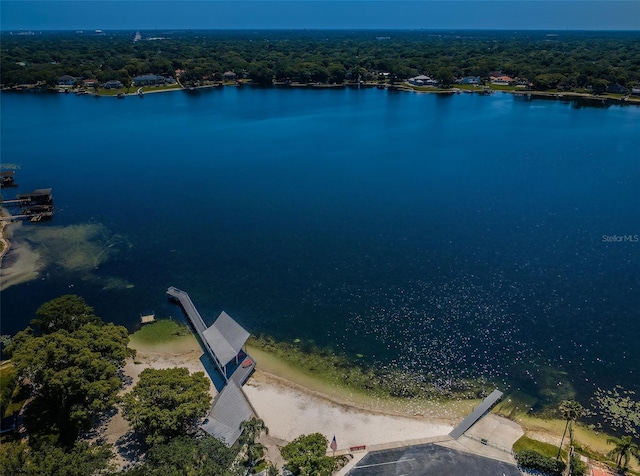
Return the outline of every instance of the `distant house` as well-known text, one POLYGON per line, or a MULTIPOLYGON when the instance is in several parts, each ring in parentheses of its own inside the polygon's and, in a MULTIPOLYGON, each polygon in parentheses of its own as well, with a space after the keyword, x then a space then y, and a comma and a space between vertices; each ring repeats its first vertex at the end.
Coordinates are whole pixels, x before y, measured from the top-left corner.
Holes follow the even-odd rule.
POLYGON ((94 87, 98 84, 98 80, 96 79, 87 79, 83 80, 83 85, 86 87, 94 87))
POLYGON ((237 76, 233 71, 225 71, 227 72, 223 73, 223 78, 226 80, 235 80, 237 76))
POLYGON ((491 76, 490 79, 492 84, 503 85, 507 85, 515 81, 514 80, 514 79, 508 76, 504 75, 499 75, 501 76, 491 76))
POLYGON ((606 91, 609 93, 620 94, 624 94, 628 92, 628 89, 623 86, 619 84, 612 84, 607 87, 606 91))
POLYGON ((151 74, 146 74, 148 75, 144 75, 138 76, 133 78, 133 82, 135 86, 152 85, 159 85, 167 83, 167 78, 163 76, 151 74))
POLYGON ((634 95, 640 96, 640 87, 633 87, 631 90, 631 94, 634 95))
POLYGON ((408 83, 417 86, 437 86, 438 82, 430 77, 425 75, 418 75, 420 76, 413 77, 408 79, 408 83))
POLYGON ((76 78, 69 75, 64 75, 58 78, 58 85, 68 86, 72 86, 76 83, 76 78))
POLYGON ((481 78, 478 76, 468 76, 460 79, 459 82, 461 84, 476 85, 481 83, 481 78))
POLYGON ((105 83, 103 87, 106 89, 119 89, 124 87, 122 83, 118 80, 110 80, 105 83))

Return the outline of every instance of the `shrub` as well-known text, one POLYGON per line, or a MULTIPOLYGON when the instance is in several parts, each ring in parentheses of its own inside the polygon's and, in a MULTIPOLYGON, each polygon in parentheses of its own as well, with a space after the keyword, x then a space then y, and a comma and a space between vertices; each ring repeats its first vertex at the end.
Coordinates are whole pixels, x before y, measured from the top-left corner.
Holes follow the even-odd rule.
POLYGON ((518 465, 524 468, 538 470, 547 473, 560 476, 564 468, 564 462, 555 459, 547 457, 533 450, 523 450, 515 454, 518 465))

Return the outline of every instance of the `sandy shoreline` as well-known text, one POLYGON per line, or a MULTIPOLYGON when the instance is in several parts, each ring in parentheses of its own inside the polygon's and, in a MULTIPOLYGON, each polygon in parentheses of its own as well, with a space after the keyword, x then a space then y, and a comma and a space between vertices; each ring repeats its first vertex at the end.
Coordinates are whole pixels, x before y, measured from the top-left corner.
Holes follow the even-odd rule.
MULTIPOLYGON (((445 435, 451 430, 456 421, 448 419, 401 414, 392 415, 387 412, 361 408, 341 401, 341 395, 321 392, 317 389, 311 390, 297 382, 289 380, 285 377, 262 371, 258 360, 258 369, 243 388, 258 416, 264 420, 270 431, 269 437, 261 438, 268 450, 267 456, 281 467, 282 463, 278 448, 302 434, 320 432, 331 440, 335 434, 339 449, 347 449, 352 446, 368 445, 445 435)), ((161 345, 145 345, 134 340, 129 346, 137 350, 136 357, 127 361, 123 370, 126 383, 123 393, 129 391, 138 381, 140 373, 146 368, 162 369, 176 367, 186 367, 191 372, 206 371, 201 360, 203 353, 198 341, 190 334, 161 345)), ((115 445, 116 463, 123 468, 132 461, 127 456, 131 450, 129 425, 117 411, 99 431, 104 441, 115 445)), ((214 398, 217 393, 212 383, 210 393, 214 398)))
POLYGON ((348 448, 353 446, 370 445, 444 435, 448 434, 454 426, 444 422, 422 417, 396 416, 363 409, 336 402, 328 395, 320 395, 283 378, 257 371, 245 385, 244 390, 258 414, 270 429, 270 435, 289 442, 301 434, 320 432, 331 440, 335 434, 339 448, 348 448))
MULTIPOLYGON (((386 84, 372 83, 359 84, 349 83, 335 84, 273 83, 273 87, 309 88, 316 89, 340 89, 348 87, 355 88, 368 88, 391 89, 398 91, 432 94, 443 94, 447 95, 465 92, 480 93, 483 89, 472 89, 453 87, 449 89, 427 88, 418 89, 407 83, 386 84)), ((562 100, 583 99, 599 101, 608 101, 621 104, 640 105, 640 97, 629 94, 623 97, 609 96, 605 94, 599 95, 590 93, 569 91, 564 92, 554 91, 542 91, 521 89, 509 90, 485 88, 492 93, 500 92, 517 96, 528 96, 562 100)), ((222 87, 252 86, 251 82, 244 82, 240 84, 232 83, 216 84, 192 87, 182 87, 144 91, 143 95, 177 91, 194 91, 222 87)), ((101 97, 117 97, 117 95, 103 95, 92 92, 86 92, 86 95, 101 97)), ((138 96, 137 92, 125 93, 125 96, 138 96)))
MULTIPOLYGON (((0 233, 3 246, 2 254, 0 252, 0 291, 4 290, 13 285, 24 283, 37 278, 41 269, 41 262, 39 253, 27 244, 11 240, 12 236, 12 232, 7 228, 9 224, 3 220, 1 226, 0 233)), ((13 226, 20 226, 14 223, 13 226)))

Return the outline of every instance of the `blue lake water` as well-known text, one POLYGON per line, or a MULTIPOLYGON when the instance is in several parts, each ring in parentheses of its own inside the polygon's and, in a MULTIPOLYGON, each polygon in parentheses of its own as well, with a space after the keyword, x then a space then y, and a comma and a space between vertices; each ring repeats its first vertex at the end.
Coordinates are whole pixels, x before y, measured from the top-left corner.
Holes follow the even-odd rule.
POLYGON ((178 318, 180 311, 166 302, 165 289, 172 285, 186 290, 209 323, 224 309, 253 333, 265 332, 278 338, 310 340, 373 363, 434 375, 443 383, 456 376, 484 377, 540 395, 589 397, 596 386, 640 389, 640 242, 605 242, 602 235, 640 235, 640 107, 582 107, 558 101, 520 99, 507 94, 446 96, 349 89, 333 90, 226 88, 192 94, 177 92, 121 100, 57 94, 4 94, 1 98, 1 162, 18 164, 19 190, 2 190, 5 199, 20 191, 53 186, 57 214, 51 223, 16 228, 16 240, 36 240, 33 233, 64 233, 75 225, 97 226, 88 249, 98 267, 74 267, 75 251, 84 249, 81 241, 71 249, 51 249, 47 267, 38 279, 1 292, 2 333, 14 333, 26 325, 42 302, 68 292, 81 294, 103 318, 135 328, 143 309, 178 318))

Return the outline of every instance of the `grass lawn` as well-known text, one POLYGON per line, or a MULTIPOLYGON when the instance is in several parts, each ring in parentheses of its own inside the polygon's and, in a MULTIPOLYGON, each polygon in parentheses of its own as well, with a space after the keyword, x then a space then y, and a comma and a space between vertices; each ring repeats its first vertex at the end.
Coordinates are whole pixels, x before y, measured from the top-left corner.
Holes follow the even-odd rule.
POLYGON ((10 361, 5 361, 0 364, 0 395, 2 395, 4 411, 4 415, 0 415, 1 417, 12 415, 20 410, 26 400, 26 396, 20 393, 17 388, 13 388, 15 384, 14 378, 16 373, 15 367, 13 365, 10 361))
POLYGON ((176 321, 167 319, 162 319, 149 324, 145 325, 129 337, 132 344, 138 343, 147 346, 155 346, 171 342, 185 338, 192 338, 193 335, 191 331, 186 325, 176 321))
POLYGON ((490 89, 500 91, 513 91, 517 90, 515 86, 509 85, 495 84, 491 84, 489 85, 490 89))
POLYGON ((100 88, 97 93, 98 96, 115 96, 119 93, 123 93, 127 94, 127 88, 113 89, 106 89, 100 88))
MULTIPOLYGON (((556 458, 558 450, 556 446, 540 441, 534 440, 524 435, 514 443, 513 448, 514 452, 517 452, 525 450, 533 450, 549 458, 556 458)), ((563 450, 560 457, 566 460, 566 451, 563 450)))
MULTIPOLYGON (((170 85, 148 86, 143 86, 142 89, 143 93, 145 92, 149 92, 165 90, 181 89, 179 85, 177 84, 168 84, 170 85)), ((131 88, 131 92, 137 92, 138 88, 134 86, 135 87, 131 88)))

